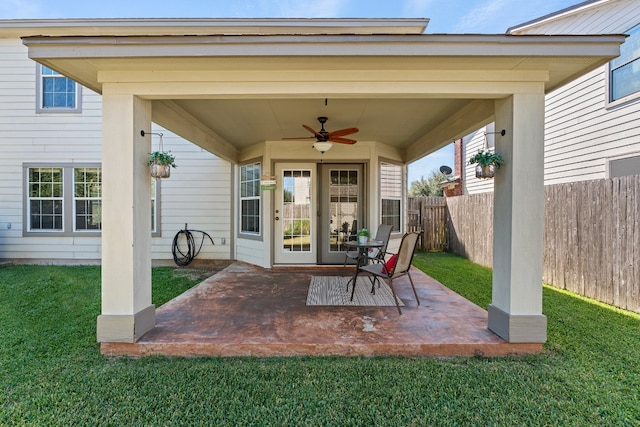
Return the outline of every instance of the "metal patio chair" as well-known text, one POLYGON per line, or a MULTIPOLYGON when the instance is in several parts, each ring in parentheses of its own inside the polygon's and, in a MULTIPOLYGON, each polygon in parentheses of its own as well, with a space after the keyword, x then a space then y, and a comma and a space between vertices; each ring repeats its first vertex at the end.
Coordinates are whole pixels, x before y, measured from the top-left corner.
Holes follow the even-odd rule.
POLYGON ((393 265, 388 265, 391 263, 375 263, 357 267, 356 277, 354 283, 351 298, 353 300, 355 292, 355 287, 357 280, 357 275, 363 272, 369 275, 372 282, 372 288, 371 292, 375 294, 375 279, 384 279, 391 289, 399 314, 402 314, 398 299, 393 284, 394 279, 406 275, 408 276, 418 305, 420 305, 420 301, 409 271, 411 267, 412 261, 417 245, 417 243, 421 233, 413 232, 411 233, 406 233, 403 237, 393 265))

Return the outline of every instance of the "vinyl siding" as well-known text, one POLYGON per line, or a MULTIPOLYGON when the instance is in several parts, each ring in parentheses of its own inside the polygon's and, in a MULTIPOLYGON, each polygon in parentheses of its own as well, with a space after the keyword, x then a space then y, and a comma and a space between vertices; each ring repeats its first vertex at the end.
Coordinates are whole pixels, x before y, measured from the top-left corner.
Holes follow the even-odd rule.
POLYGON ((475 175, 475 165, 469 165, 469 159, 475 155, 479 150, 484 149, 484 135, 486 128, 484 127, 473 133, 468 135, 463 138, 465 174, 464 175, 464 194, 473 194, 484 193, 493 191, 493 179, 478 179, 475 175))
MULTIPOLYGON (((18 39, 0 39, 0 153, 0 259, 11 259, 29 262, 93 263, 101 259, 101 238, 85 236, 23 236, 23 163, 63 163, 82 162, 99 163, 101 159, 101 96, 83 87, 81 113, 36 113, 36 63, 27 58, 27 50, 18 39)), ((153 128, 164 133, 165 147, 176 155, 177 168, 172 170, 172 177, 161 182, 161 236, 152 238, 152 258, 157 259, 172 259, 171 248, 174 235, 188 223, 190 229, 204 230, 214 238, 215 246, 206 240, 197 259, 231 259, 231 167, 229 163, 158 127, 153 128), (220 238, 225 238, 227 243, 222 246, 220 238)), ((196 240, 199 245, 199 235, 195 234, 196 240)))
POLYGON ((640 152, 640 99, 614 107, 607 107, 606 76, 608 68, 604 66, 547 95, 545 110, 545 185, 585 180, 606 178, 607 164, 609 158, 640 152))
MULTIPOLYGON (((607 105, 606 75, 609 67, 603 66, 547 95, 545 101, 545 120, 544 185, 607 178, 607 165, 610 159, 640 154, 640 98, 624 104, 613 106, 607 105)), ((463 138, 465 150, 465 194, 481 193, 494 190, 492 180, 479 180, 475 178, 474 168, 468 164, 468 159, 484 145, 482 137, 485 127, 463 138)))
POLYGON ((544 19, 537 23, 521 29, 515 29, 511 32, 518 35, 545 34, 549 35, 560 34, 588 35, 609 34, 620 34, 632 27, 640 21, 640 11, 637 0, 612 0, 605 3, 590 5, 586 7, 573 9, 548 19, 544 19))

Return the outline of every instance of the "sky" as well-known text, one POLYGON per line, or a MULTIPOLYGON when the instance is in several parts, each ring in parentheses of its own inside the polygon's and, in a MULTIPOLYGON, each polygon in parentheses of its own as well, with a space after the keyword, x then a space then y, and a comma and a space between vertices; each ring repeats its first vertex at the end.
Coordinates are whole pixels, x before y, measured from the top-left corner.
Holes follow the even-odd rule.
MULTIPOLYGON (((503 34, 509 28, 579 3, 582 0, 182 0, 178 1, 164 0, 110 0, 102 1, 68 0, 0 0, 0 19, 106 18, 430 18, 426 33, 464 33, 503 34)), ((453 147, 450 145, 410 165, 408 184, 423 177, 427 178, 442 165, 453 167, 453 147)))

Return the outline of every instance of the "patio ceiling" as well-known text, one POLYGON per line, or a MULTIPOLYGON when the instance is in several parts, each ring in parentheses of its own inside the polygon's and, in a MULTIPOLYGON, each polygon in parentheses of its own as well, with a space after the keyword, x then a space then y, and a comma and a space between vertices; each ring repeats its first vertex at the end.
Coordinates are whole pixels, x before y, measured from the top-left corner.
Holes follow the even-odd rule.
MULTIPOLYGON (((428 35, 408 26, 403 34, 357 34, 351 27, 327 28, 329 21, 321 20, 323 33, 298 34, 315 20, 299 20, 294 34, 282 34, 272 28, 268 35, 237 28, 239 35, 211 35, 212 27, 190 29, 185 23, 172 29, 183 35, 169 34, 160 27, 149 29, 149 36, 141 36, 134 22, 102 28, 104 36, 86 36, 82 26, 67 29, 68 37, 60 37, 59 27, 48 37, 26 35, 24 42, 29 48, 30 57, 101 93, 105 83, 129 84, 142 97, 164 104, 197 122, 201 129, 220 140, 226 149, 217 151, 215 144, 191 141, 233 162, 234 153, 262 141, 311 136, 301 125, 319 129, 318 116, 328 116, 327 131, 356 126, 361 130, 353 137, 362 141, 378 141, 404 150, 406 161, 414 161, 493 119, 492 100, 520 92, 549 91, 603 64, 616 55, 624 36, 428 35), (190 83, 203 87, 201 92, 183 89, 190 83)), ((166 121, 159 124, 190 139, 166 121)), ((93 24, 91 34, 100 34, 93 24)), ((384 30, 373 26, 371 32, 384 30)))

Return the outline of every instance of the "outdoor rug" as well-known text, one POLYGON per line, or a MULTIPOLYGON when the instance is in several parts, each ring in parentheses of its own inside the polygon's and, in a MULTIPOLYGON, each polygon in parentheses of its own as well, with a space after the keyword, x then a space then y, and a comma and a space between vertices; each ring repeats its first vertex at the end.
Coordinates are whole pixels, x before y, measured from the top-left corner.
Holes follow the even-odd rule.
MULTIPOLYGON (((376 283, 375 294, 371 294, 371 281, 366 277, 358 277, 358 280, 353 301, 350 300, 352 289, 350 284, 348 290, 346 285, 351 276, 346 277, 342 276, 312 276, 307 297, 306 305, 339 306, 396 306, 390 287, 385 282, 381 281, 380 288, 376 283)), ((399 298, 399 305, 404 306, 403 302, 399 298)))

